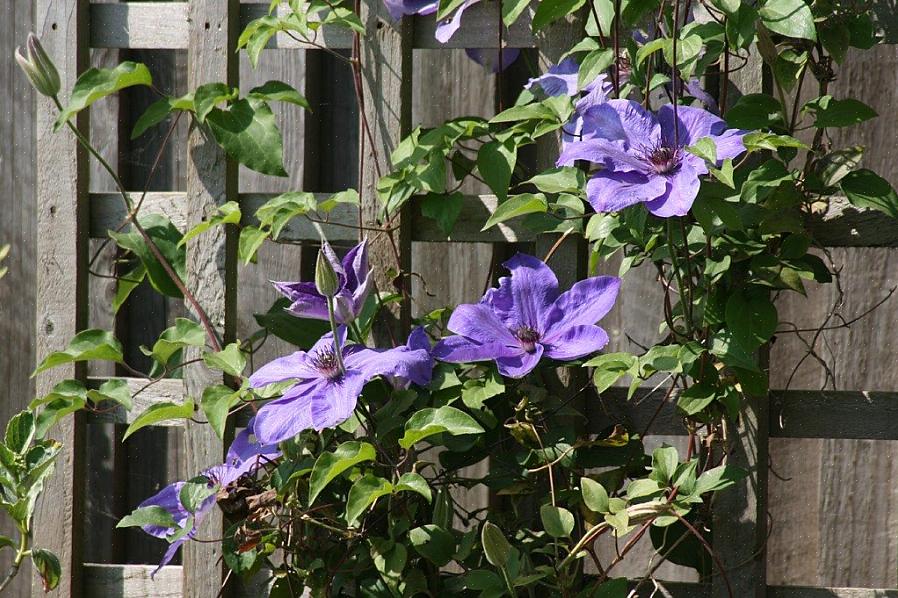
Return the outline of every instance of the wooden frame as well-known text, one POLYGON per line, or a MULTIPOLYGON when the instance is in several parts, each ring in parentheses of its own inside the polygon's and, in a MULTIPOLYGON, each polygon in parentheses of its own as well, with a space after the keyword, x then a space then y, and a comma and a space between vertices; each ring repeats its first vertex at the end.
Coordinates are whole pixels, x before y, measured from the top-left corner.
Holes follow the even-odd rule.
MULTIPOLYGON (((767 587, 763 545, 766 534, 766 452, 769 437, 898 439, 898 432, 884 415, 898 410, 898 393, 787 391, 756 398, 734 432, 740 437, 734 457, 753 472, 748 481, 716 503, 716 544, 725 562, 739 566, 733 578, 735 595, 780 598, 847 598, 898 597, 898 591, 852 588, 767 587)), ((240 5, 237 0, 92 4, 87 0, 37 0, 36 19, 46 48, 58 61, 64 89, 86 68, 88 48, 188 49, 190 87, 214 80, 236 81, 235 39, 240 27, 267 11, 267 2, 240 5)), ((52 133, 52 109, 45 99, 38 106, 38 226, 55 234, 38 236, 38 293, 37 358, 64 347, 75 333, 87 327, 87 242, 120 223, 124 213, 116 197, 106 193, 88 194, 86 155, 71 137, 52 133)), ((128 423, 134 415, 116 411, 99 416, 78 415, 63 422, 56 435, 66 446, 36 512, 36 544, 59 554, 65 576, 52 596, 217 596, 222 570, 215 543, 188 543, 183 566, 168 566, 150 583, 148 565, 94 565, 80 561, 84 425, 100 421, 128 423)), ((467 11, 466 26, 444 47, 433 39, 433 18, 411 18, 394 25, 385 17, 380 0, 366 0, 363 18, 370 27, 360 47, 363 64, 370 65, 363 82, 367 98, 366 115, 382 160, 410 128, 411 49, 417 48, 497 47, 498 14, 493 4, 478 4, 467 11)), ((188 191, 149 193, 144 211, 165 213, 179 227, 196 222, 224 201, 238 200, 247 214, 271 196, 257 193, 238 194, 236 168, 195 130, 190 137, 188 191)), ((535 242, 543 251, 555 243, 555 238, 538 238, 513 222, 480 232, 481 222, 498 204, 494 195, 468 196, 452 237, 444 235, 412 205, 401 215, 394 239, 403 264, 409 263, 411 241, 480 242, 535 242)), ((231 233, 219 229, 190 244, 188 266, 197 293, 225 341, 234 338, 235 244, 231 233)), ((898 246, 898 229, 874 213, 857 210, 837 201, 812 224, 816 236, 827 246, 898 246)), ((138 410, 157 402, 194 394, 213 379, 210 371, 192 365, 183 382, 172 380, 155 385, 135 406, 138 410)), ((207 427, 187 426, 187 469, 197 470, 221 460, 224 448, 207 427)), ((565 24, 537 40, 522 22, 510 30, 504 40, 508 47, 539 48, 541 63, 554 63, 562 46, 565 24)), ((565 241, 554 255, 564 285, 583 276, 582 245, 565 241)), ((621 389, 613 389, 601 397, 609 408, 634 422, 647 421, 655 407, 625 402, 621 389)), ((360 188, 366 215, 372 217, 378 206, 373 191, 378 169, 367 146, 360 188)), ((72 366, 55 369, 38 376, 37 393, 45 395, 56 382, 71 377, 85 379, 84 368, 72 366)), ((727 593, 717 580, 712 585, 669 584, 673 596, 723 596, 727 593)), ((685 433, 673 408, 663 410, 657 422, 657 434, 685 433)), ((318 241, 318 231, 300 219, 283 233, 293 241, 318 241)), ((349 49, 352 38, 344 32, 324 30, 318 43, 332 49, 349 49)), ((760 63, 743 70, 744 78, 738 84, 743 93, 762 90, 760 63)), ((325 232, 334 241, 354 241, 357 233, 346 226, 324 225, 325 232)), ((269 48, 311 48, 279 34, 270 41, 269 48)), ((407 304, 395 311, 395 333, 408 327, 410 312, 407 304)), ((328 216, 335 224, 356 224, 355 212, 337 210, 328 216)), ((372 262, 392 261, 387 243, 373 244, 372 262)), ((209 517, 202 536, 213 537, 223 529, 220 517, 209 517)), ((550 143, 540 146, 538 162, 554 156, 557 149, 550 143)), ((86 112, 79 115, 76 125, 86 135, 89 125, 86 112)), ((34 581, 34 595, 43 594, 38 581, 34 581)), ((91 378, 87 383, 98 386, 103 379, 91 378)), ((378 279, 380 287, 397 283, 378 279)))

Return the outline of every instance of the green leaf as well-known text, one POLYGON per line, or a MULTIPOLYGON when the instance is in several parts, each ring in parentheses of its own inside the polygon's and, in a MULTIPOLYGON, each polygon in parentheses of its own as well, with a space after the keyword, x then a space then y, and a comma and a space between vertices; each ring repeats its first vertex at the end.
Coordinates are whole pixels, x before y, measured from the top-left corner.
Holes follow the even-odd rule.
MULTIPOLYGON (((179 245, 183 235, 169 219, 160 214, 149 213, 138 217, 140 224, 181 281, 186 281, 186 251, 179 245)), ((109 236, 115 240, 117 245, 133 253, 144 266, 154 289, 167 296, 175 298, 182 298, 182 293, 150 248, 141 234, 135 231, 120 233, 109 231, 109 236)))
POLYGON ((133 128, 131 135, 131 140, 136 139, 145 133, 150 128, 157 125, 167 118, 173 110, 171 99, 166 97, 151 104, 138 119, 133 128))
POLYGON ((636 500, 642 498, 649 497, 658 494, 663 491, 662 487, 655 479, 641 478, 633 480, 628 484, 626 493, 629 500, 636 500))
POLYGON ((609 353, 599 355, 588 361, 583 366, 595 368, 593 374, 593 382, 598 393, 602 393, 616 383, 619 379, 625 375, 637 364, 638 360, 636 357, 627 353, 609 353))
POLYGON ((676 447, 664 446, 655 449, 652 454, 652 478, 658 482, 664 484, 670 482, 679 462, 678 453, 676 447))
POLYGON ((133 406, 130 388, 126 380, 120 379, 109 379, 101 384, 98 389, 92 389, 88 390, 86 396, 96 404, 106 401, 111 401, 122 406, 129 412, 133 406))
POLYGON ((531 178, 527 182, 533 184, 539 190, 546 193, 570 193, 575 194, 582 190, 586 183, 586 174, 580 169, 569 167, 559 167, 547 170, 531 178))
POLYGON ((150 86, 152 82, 151 74, 145 65, 138 63, 126 61, 111 69, 103 69, 91 68, 80 75, 73 88, 69 103, 62 111, 54 124, 54 131, 58 131, 69 119, 98 100, 128 87, 139 85, 150 86))
POLYGON ((627 598, 629 590, 627 578, 615 578, 606 581, 599 586, 593 596, 593 598, 627 598))
MULTIPOLYGON (((591 83, 614 62, 614 55, 613 50, 607 48, 597 49, 592 51, 584 57, 581 63, 578 78, 578 87, 582 89, 591 83)), ((582 174, 582 170, 574 169, 578 172, 582 174)))
POLYGON ((275 101, 285 102, 299 106, 307 110, 311 111, 311 107, 307 99, 300 94, 297 90, 288 84, 277 80, 273 80, 267 82, 261 86, 251 89, 248 95, 251 98, 268 102, 275 101))
POLYGON ((274 176, 287 176, 283 163, 283 141, 273 113, 267 103, 257 100, 240 99, 231 104, 225 111, 214 107, 205 119, 216 140, 230 157, 254 171, 274 176))
POLYGON ((478 152, 477 165, 480 175, 496 196, 501 200, 506 199, 511 178, 516 162, 516 146, 509 143, 502 143, 498 141, 492 141, 483 145, 478 152))
POLYGON ((315 462, 310 478, 309 487, 309 505, 313 504, 320 492, 334 479, 348 469, 359 463, 374 460, 376 456, 376 452, 373 446, 367 443, 356 441, 347 441, 338 446, 335 451, 322 453, 315 462))
POLYGON ((469 415, 453 407, 447 405, 439 408, 425 408, 412 415, 405 426, 405 433, 398 443, 402 448, 407 449, 419 441, 433 435, 446 432, 452 435, 479 434, 484 432, 483 428, 469 415))
POLYGON ((82 409, 86 404, 85 398, 81 397, 75 398, 61 398, 53 400, 46 404, 37 416, 35 428, 35 436, 38 438, 45 438, 49 431, 61 420, 68 415, 82 409))
POLYGON ((179 499, 181 504, 188 513, 195 514, 209 497, 215 495, 219 488, 214 484, 210 485, 209 479, 204 476, 199 476, 184 483, 179 493, 179 499))
POLYGON ((894 218, 898 218, 898 194, 887 181, 870 170, 866 169, 860 169, 849 174, 843 178, 840 185, 848 200, 853 206, 864 208, 871 208, 884 213, 894 218))
POLYGON ((448 195, 429 193, 423 197, 420 203, 420 207, 422 215, 435 221, 443 233, 450 238, 455 223, 462 210, 464 202, 464 195, 458 191, 448 195))
POLYGON ((723 465, 706 471, 698 477, 692 493, 697 496, 708 492, 715 492, 729 487, 733 485, 741 479, 747 477, 747 472, 740 468, 727 465, 723 465))
POLYGON ((502 18, 506 27, 511 27, 523 12, 529 6, 530 2, 529 0, 501 0, 502 18))
POLYGON ((804 0, 767 0, 758 12, 765 27, 772 32, 793 38, 806 39, 813 41, 817 39, 813 15, 809 6, 804 0))
POLYGON ((680 394, 677 401, 678 408, 688 415, 695 415, 713 403, 717 396, 717 389, 713 386, 703 383, 696 383, 691 386, 680 394))
POLYGON ((147 274, 146 269, 142 262, 138 262, 132 270, 120 278, 116 279, 116 290, 115 295, 112 301, 113 312, 117 314, 122 305, 123 305, 133 290, 137 288, 145 279, 147 274))
POLYGON ((32 411, 22 411, 13 416, 7 424, 5 435, 5 444, 8 449, 16 453, 22 454, 30 444, 35 434, 35 419, 32 411))
POLYGON ((148 408, 130 424, 123 437, 123 441, 140 429, 147 426, 155 424, 162 421, 174 419, 187 419, 192 417, 194 412, 194 401, 188 397, 183 404, 178 404, 170 402, 165 402, 153 404, 148 408))
POLYGON ((757 94, 747 94, 739 98, 736 103, 725 113, 725 118, 730 127, 748 129, 785 129, 786 125, 783 108, 780 102, 771 96, 759 93, 757 94))
POLYGON ((456 540, 452 533, 434 524, 429 524, 409 530, 409 540, 414 548, 419 554, 439 567, 444 566, 450 562, 456 550, 456 540))
POLYGON ((320 337, 330 330, 329 325, 326 321, 301 318, 289 314, 286 310, 292 303, 286 298, 278 298, 265 314, 253 314, 257 324, 276 336, 304 350, 309 350, 320 337))
POLYGON ((722 360, 726 366, 742 368, 754 372, 760 372, 760 369, 750 351, 741 345, 735 337, 730 331, 724 330, 719 332, 713 337, 710 352, 722 360))
POLYGON ((778 322, 778 316, 776 308, 765 292, 755 292, 737 291, 728 298, 725 310, 727 326, 742 347, 748 350, 756 349, 769 340, 776 329, 778 322))
POLYGON ((412 472, 408 472, 399 477, 394 489, 395 492, 406 491, 416 492, 425 498, 428 502, 432 502, 432 495, 431 490, 425 478, 419 474, 412 472))
POLYGON ((717 8, 729 16, 733 16, 737 14, 739 10, 741 2, 740 0, 711 0, 711 3, 717 8))
POLYGON ((238 343, 230 343, 221 352, 208 352, 203 354, 203 362, 210 368, 221 371, 234 377, 240 377, 246 366, 246 358, 238 343))
POLYGON ((469 409, 474 410, 483 409, 483 405, 486 400, 494 396, 501 394, 505 391, 505 386, 502 378, 495 369, 488 369, 483 376, 473 379, 469 379, 464 382, 462 392, 462 401, 469 409))
POLYGON ((717 164, 716 147, 715 142, 709 137, 704 137, 697 140, 693 145, 685 148, 691 153, 712 164, 717 164))
POLYGON ((538 31, 569 14, 574 12, 584 5, 585 0, 541 0, 538 4, 532 20, 532 28, 534 32, 538 31))
POLYGON ((219 226, 229 224, 239 224, 242 215, 240 210, 239 205, 236 201, 230 201, 218 207, 211 217, 199 223, 187 232, 179 242, 179 246, 185 245, 189 240, 214 226, 219 226))
POLYGON ((240 393, 225 385, 213 385, 204 388, 201 403, 201 408, 210 425, 220 439, 223 439, 228 414, 230 409, 240 403, 240 393))
POLYGON ((504 569, 508 563, 512 550, 511 546, 500 528, 491 522, 486 521, 481 531, 481 541, 486 558, 489 563, 497 568, 504 569))
POLYGON ((546 532, 551 536, 555 538, 560 538, 569 537, 574 528, 575 522, 573 514, 568 510, 562 507, 553 506, 552 504, 544 504, 540 509, 540 515, 543 526, 546 532))
POLYGON ((32 375, 35 375, 48 369, 67 363, 93 360, 108 361, 119 363, 123 361, 122 346, 111 332, 95 329, 91 329, 80 332, 74 337, 65 350, 52 353, 43 360, 32 375))
POLYGON ((242 228, 239 239, 238 252, 238 258, 245 264, 256 261, 256 254, 258 250, 264 242, 269 237, 269 232, 253 226, 247 226, 242 228))
POLYGON ((370 473, 366 473, 363 477, 359 478, 352 486, 348 494, 345 512, 345 519, 350 525, 354 524, 366 509, 380 497, 389 494, 393 491, 393 487, 390 482, 382 478, 375 476, 370 473))
POLYGON ((814 124, 815 128, 838 127, 844 127, 854 125, 876 117, 876 111, 860 101, 850 98, 842 100, 838 100, 826 95, 807 102, 801 111, 813 112, 816 116, 814 124))
POLYGON ((512 218, 528 214, 539 213, 546 213, 548 210, 548 203, 545 196, 541 193, 535 194, 527 193, 512 196, 500 204, 486 222, 481 230, 484 231, 500 223, 512 218))
POLYGON ((55 554, 47 550, 38 548, 34 548, 31 552, 31 559, 35 569, 38 573, 41 579, 44 591, 48 592, 54 589, 58 586, 61 576, 61 566, 59 561, 55 554))
POLYGON ((598 482, 589 478, 582 477, 580 481, 581 492, 585 505, 592 511, 598 513, 607 513, 609 510, 609 497, 605 488, 598 482))
POLYGON ((163 528, 176 528, 178 527, 171 514, 166 508, 156 505, 145 507, 141 507, 136 509, 130 514, 121 519, 116 526, 117 528, 155 526, 163 528))
POLYGON ((188 346, 201 347, 205 345, 206 335, 204 328, 200 324, 185 318, 176 318, 175 324, 162 332, 155 343, 150 355, 161 365, 167 364, 172 356, 179 350, 188 346))
POLYGON ((199 86, 194 93, 194 102, 196 117, 199 122, 204 122, 209 113, 220 104, 226 104, 238 98, 238 90, 227 85, 221 82, 214 82, 199 86))

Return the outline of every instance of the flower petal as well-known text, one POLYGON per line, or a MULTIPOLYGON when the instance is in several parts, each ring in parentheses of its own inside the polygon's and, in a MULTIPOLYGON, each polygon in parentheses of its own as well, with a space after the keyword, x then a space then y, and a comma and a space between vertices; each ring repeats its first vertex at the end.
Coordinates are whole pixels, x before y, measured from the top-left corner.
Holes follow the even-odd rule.
POLYGON ((272 282, 276 289, 290 300, 292 304, 285 310, 294 316, 314 319, 327 320, 328 316, 326 299, 317 292, 314 283, 306 282, 272 282))
POLYGON ((441 43, 446 43, 455 33, 460 27, 462 15, 466 9, 480 1, 481 0, 466 0, 455 12, 452 16, 439 22, 436 27, 435 38, 441 43))
POLYGON ((285 393, 283 397, 263 405, 255 416, 254 431, 260 442, 266 444, 274 444, 291 438, 303 431, 313 428, 312 407, 313 400, 321 400, 324 395, 324 382, 318 379, 305 383, 295 385, 285 393))
POLYGON ((433 349, 432 354, 435 359, 449 363, 469 363, 494 360, 501 357, 512 357, 524 351, 519 347, 513 347, 500 343, 482 343, 460 336, 450 336, 439 341, 433 349))
POLYGON ((621 282, 619 278, 611 276, 596 276, 577 282, 567 291, 561 294, 554 303, 546 321, 546 327, 541 341, 545 344, 551 344, 568 329, 574 326, 591 326, 603 318, 613 307, 619 292, 621 282))
POLYGON ((568 328, 561 334, 552 339, 552 343, 546 345, 546 355, 554 359, 561 360, 576 359, 597 352, 606 346, 609 340, 607 333, 600 326, 590 325, 582 325, 568 328))
POLYGON ((449 329, 484 343, 498 342, 519 345, 518 339, 511 334, 509 328, 514 329, 521 326, 537 329, 544 315, 558 296, 558 281, 553 271, 536 257, 521 253, 517 254, 503 264, 511 273, 510 277, 500 277, 498 288, 492 289, 484 296, 481 305, 489 305, 504 322, 503 332, 484 329, 478 322, 468 323, 469 332, 462 332, 453 328, 450 318, 449 329))
POLYGON ((348 370, 340 379, 326 381, 322 386, 322 393, 314 397, 311 402, 311 414, 314 430, 320 430, 335 427, 349 418, 355 409, 358 399, 368 378, 359 371, 348 370))
POLYGON ((262 455, 267 459, 273 459, 281 454, 276 444, 263 444, 256 438, 254 429, 255 421, 255 417, 249 421, 246 428, 237 434, 227 452, 226 461, 229 465, 237 466, 256 459, 262 455))
POLYGON ((169 564, 174 557, 178 550, 189 538, 185 536, 171 543, 167 549, 162 559, 156 568, 151 573, 151 579, 154 579, 155 574, 157 574, 160 569, 169 564))
MULTIPOLYGON (((576 160, 586 160, 593 163, 603 165, 609 169, 617 171, 644 171, 648 167, 638 157, 630 153, 621 142, 598 138, 585 138, 581 141, 575 141, 565 144, 557 162, 557 166, 572 166, 576 160)), ((586 137, 588 131, 587 127, 592 125, 584 121, 581 132, 586 137)))
POLYGON ((746 151, 743 139, 745 132, 737 129, 728 129, 722 134, 711 139, 715 142, 718 162, 722 162, 723 160, 736 158, 746 151))
POLYGON ((384 3, 392 19, 397 20, 406 15, 415 15, 413 14, 427 15, 436 12, 439 4, 438 0, 384 0, 384 3))
POLYGON ((647 209, 653 214, 659 217, 684 216, 688 213, 697 195, 701 183, 698 174, 687 162, 683 162, 675 173, 666 177, 667 187, 663 195, 646 204, 647 209))
POLYGON ((625 139, 631 148, 652 147, 661 139, 662 128, 654 114, 646 109, 639 103, 632 100, 620 99, 608 100, 606 105, 613 109, 618 115, 620 129, 623 131, 624 137, 611 137, 615 129, 609 129, 604 136, 609 139, 625 139))
POLYGON ((289 355, 276 359, 261 367, 250 376, 249 381, 250 388, 259 388, 270 384, 293 379, 305 379, 317 377, 318 373, 309 362, 308 353, 301 351, 297 351, 289 355))
MULTIPOLYGON (((180 492, 184 484, 181 480, 168 485, 163 488, 156 494, 146 499, 137 506, 140 508, 154 506, 163 508, 171 514, 172 518, 179 527, 183 526, 189 518, 189 514, 182 505, 180 499, 180 492)), ((151 525, 142 526, 143 531, 157 538, 165 538, 173 532, 175 528, 169 528, 151 525)))
POLYGON ((562 95, 573 96, 578 93, 579 64, 572 58, 568 57, 548 69, 546 73, 538 77, 530 78, 524 88, 533 92, 533 87, 538 87, 547 96, 553 97, 562 95))
POLYGON ((365 280, 368 278, 369 270, 367 244, 367 240, 364 240, 349 251, 343 258, 342 263, 346 278, 346 286, 351 292, 363 285, 365 280))
POLYGON ((423 386, 429 383, 432 370, 432 361, 429 351, 421 349, 411 349, 404 346, 391 349, 371 349, 356 345, 348 347, 344 355, 344 362, 348 372, 357 372, 363 375, 366 381, 377 376, 392 376, 411 381, 423 386))
MULTIPOLYGON (((504 323, 499 320, 502 314, 491 309, 491 305, 483 303, 476 304, 463 304, 456 307, 451 316, 447 326, 450 331, 481 343, 499 343, 513 345, 517 343, 517 339, 513 336, 504 323)), ((495 293, 488 294, 491 298, 495 293)), ((507 300, 502 295, 501 300, 507 300)), ((506 301, 511 305, 511 299, 506 301)))
POLYGON ((544 349, 541 344, 536 344, 534 351, 530 352, 521 351, 518 355, 507 357, 501 357, 496 360, 499 372, 504 376, 511 378, 522 378, 534 369, 543 355, 544 349))
POLYGON ((587 183, 587 200, 597 212, 611 212, 620 210, 640 202, 648 202, 664 194, 667 187, 665 177, 652 174, 645 174, 637 172, 623 172, 604 170, 595 174, 587 183))

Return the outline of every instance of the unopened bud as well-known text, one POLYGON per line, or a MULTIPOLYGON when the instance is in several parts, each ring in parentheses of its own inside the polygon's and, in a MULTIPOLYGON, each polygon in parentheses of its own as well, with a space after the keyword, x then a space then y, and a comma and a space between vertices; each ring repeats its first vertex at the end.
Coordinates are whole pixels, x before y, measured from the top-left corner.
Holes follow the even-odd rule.
POLYGON ((328 298, 333 298, 339 289, 339 279, 328 255, 333 253, 327 242, 324 242, 321 249, 318 254, 315 272, 315 282, 316 288, 320 294, 328 298))
POLYGON ((41 45, 37 37, 32 32, 28 37, 24 55, 21 47, 17 48, 15 54, 15 59, 35 89, 40 93, 46 96, 53 97, 60 93, 61 83, 57 69, 41 45))

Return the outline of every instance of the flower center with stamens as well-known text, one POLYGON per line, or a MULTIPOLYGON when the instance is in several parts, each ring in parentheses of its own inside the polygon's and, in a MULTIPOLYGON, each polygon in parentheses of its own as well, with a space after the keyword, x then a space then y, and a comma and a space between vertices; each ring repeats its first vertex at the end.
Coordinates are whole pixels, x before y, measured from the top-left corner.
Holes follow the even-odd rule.
POLYGON ((317 352, 313 359, 314 364, 323 377, 333 380, 339 378, 341 374, 338 361, 335 353, 333 349, 325 349, 317 352))
POLYGON ((672 172, 679 166, 681 158, 681 149, 662 145, 658 145, 646 150, 642 159, 658 174, 668 174, 672 172))
POLYGON ((529 353, 535 352, 536 345, 540 338, 540 333, 531 327, 525 326, 521 326, 515 333, 515 335, 519 340, 523 349, 529 353))

